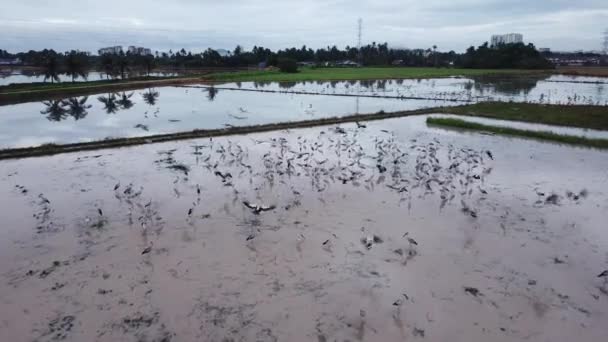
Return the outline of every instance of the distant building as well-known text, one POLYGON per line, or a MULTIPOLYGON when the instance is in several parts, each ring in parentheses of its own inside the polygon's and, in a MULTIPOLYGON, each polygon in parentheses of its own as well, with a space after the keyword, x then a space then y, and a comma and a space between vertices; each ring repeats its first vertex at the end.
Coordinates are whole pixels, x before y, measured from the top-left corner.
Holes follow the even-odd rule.
POLYGON ((510 34, 498 35, 493 35, 491 38, 491 47, 495 47, 502 44, 512 44, 523 43, 523 35, 518 33, 508 33, 510 34))
POLYGON ((106 54, 119 54, 123 52, 122 47, 123 46, 116 46, 112 47, 102 48, 98 50, 98 53, 100 56, 106 54))
POLYGON ((139 55, 143 56, 152 55, 151 49, 140 47, 133 46, 129 46, 128 50, 128 54, 129 53, 133 55, 139 55))

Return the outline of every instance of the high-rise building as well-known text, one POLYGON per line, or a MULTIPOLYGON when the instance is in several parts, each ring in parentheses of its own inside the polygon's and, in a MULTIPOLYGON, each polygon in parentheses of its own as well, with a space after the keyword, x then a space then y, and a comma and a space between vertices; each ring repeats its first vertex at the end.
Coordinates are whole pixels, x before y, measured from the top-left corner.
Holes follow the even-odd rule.
POLYGON ((491 47, 495 47, 501 44, 510 44, 523 43, 523 35, 518 33, 508 33, 510 34, 497 35, 493 35, 491 38, 491 47))
POLYGON ((112 47, 102 48, 98 50, 98 53, 100 56, 106 54, 119 54, 123 52, 122 47, 123 46, 116 46, 112 47))
POLYGON ((130 54, 135 55, 143 55, 141 56, 151 55, 151 49, 140 47, 133 46, 129 46, 128 51, 130 54))

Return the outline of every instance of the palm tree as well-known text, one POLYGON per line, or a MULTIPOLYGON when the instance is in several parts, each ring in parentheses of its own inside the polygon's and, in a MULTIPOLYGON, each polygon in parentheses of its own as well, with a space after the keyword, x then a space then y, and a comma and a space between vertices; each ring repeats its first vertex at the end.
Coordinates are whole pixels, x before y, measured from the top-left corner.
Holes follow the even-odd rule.
POLYGON ((61 121, 67 117, 66 111, 61 100, 54 100, 50 101, 44 101, 43 104, 47 107, 41 111, 41 114, 46 115, 48 120, 57 122, 61 121))
POLYGON ((104 110, 105 110, 107 114, 113 114, 117 112, 120 109, 118 103, 117 104, 117 99, 115 94, 111 93, 106 96, 100 96, 97 98, 100 102, 104 104, 104 110))
POLYGON ((72 50, 72 51, 66 54, 65 61, 65 66, 67 75, 71 76, 73 83, 75 80, 75 78, 81 77, 86 80, 87 76, 87 71, 88 57, 86 53, 84 53, 72 50))
POLYGON ((151 106, 154 106, 159 96, 159 92, 154 90, 155 89, 149 89, 148 91, 142 94, 142 96, 144 100, 145 103, 151 106))
POLYGON ((101 56, 101 66, 104 71, 106 75, 107 80, 111 77, 113 78, 115 74, 115 70, 114 59, 112 55, 110 54, 105 54, 101 56))
POLYGON ((87 116, 88 112, 86 111, 93 106, 91 104, 87 105, 88 96, 79 100, 78 98, 71 98, 62 100, 62 105, 67 107, 66 112, 76 120, 82 119, 87 116))
POLYGON ((153 55, 147 55, 142 57, 141 62, 142 63, 147 73, 147 76, 150 76, 152 69, 154 69, 156 63, 155 59, 153 55))
POLYGON ((118 70, 121 76, 121 79, 125 80, 125 75, 129 70, 129 56, 125 55, 122 51, 120 54, 116 55, 115 56, 114 64, 118 70))
POLYGON ((437 67, 437 55, 436 51, 437 47, 436 45, 433 45, 433 49, 434 61, 434 66, 437 67))
POLYGON ((119 106, 123 109, 130 109, 132 106, 133 108, 134 103, 130 98, 132 97, 134 93, 128 94, 128 95, 124 92, 120 95, 120 99, 116 101, 119 106))
POLYGON ((45 57, 44 62, 44 82, 46 82, 49 78, 53 84, 55 81, 59 82, 60 80, 58 74, 58 67, 59 69, 57 58, 54 54, 49 54, 45 57))

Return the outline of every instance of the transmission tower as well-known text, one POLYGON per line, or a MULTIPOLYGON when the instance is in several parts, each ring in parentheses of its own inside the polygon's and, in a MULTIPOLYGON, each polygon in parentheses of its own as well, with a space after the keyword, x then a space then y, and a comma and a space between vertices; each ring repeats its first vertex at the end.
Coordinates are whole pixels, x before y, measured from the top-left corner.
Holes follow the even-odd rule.
POLYGON ((361 64, 362 64, 362 53, 361 49, 362 43, 362 35, 363 23, 362 18, 359 18, 358 21, 358 63, 361 64))
POLYGON ((605 30, 607 31, 604 31, 603 51, 605 55, 608 55, 608 29, 605 30))

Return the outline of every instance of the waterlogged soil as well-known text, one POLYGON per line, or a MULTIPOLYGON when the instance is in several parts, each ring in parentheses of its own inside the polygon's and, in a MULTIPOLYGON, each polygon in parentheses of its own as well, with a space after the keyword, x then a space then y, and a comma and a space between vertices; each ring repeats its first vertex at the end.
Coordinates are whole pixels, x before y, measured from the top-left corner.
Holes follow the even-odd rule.
POLYGON ((375 122, 141 146, 94 153, 90 152, 0 162, 2 228, 0 232, 0 335, 6 341, 315 341, 602 341, 607 334, 608 284, 597 275, 608 267, 608 235, 605 229, 605 213, 608 208, 608 160, 604 152, 523 140, 416 127, 408 118, 375 122))

